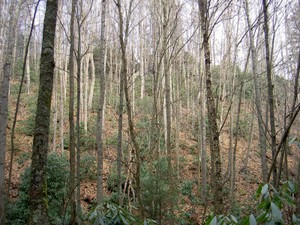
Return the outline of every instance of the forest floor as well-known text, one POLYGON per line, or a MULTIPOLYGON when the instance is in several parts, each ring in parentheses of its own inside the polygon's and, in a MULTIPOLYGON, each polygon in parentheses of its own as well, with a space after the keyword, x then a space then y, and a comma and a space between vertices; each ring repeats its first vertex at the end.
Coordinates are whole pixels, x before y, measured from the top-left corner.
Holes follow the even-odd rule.
MULTIPOLYGON (((175 213, 191 212, 191 217, 197 225, 201 223, 205 211, 206 216, 210 213, 201 203, 193 201, 200 196, 197 181, 199 180, 198 161, 199 153, 197 149, 197 141, 191 131, 191 127, 187 124, 182 124, 178 142, 179 142, 180 167, 179 180, 183 182, 190 181, 193 185, 191 195, 183 195, 179 204, 181 209, 175 213)), ((258 135, 254 133, 248 165, 246 171, 240 171, 245 163, 245 158, 249 141, 243 138, 239 138, 237 143, 236 168, 236 189, 235 193, 236 199, 236 208, 230 211, 237 212, 249 209, 251 210, 251 205, 254 201, 253 197, 258 187, 261 183, 261 169, 260 156, 258 146, 258 135)), ((12 175, 11 194, 12 198, 18 198, 18 189, 20 182, 20 176, 26 167, 30 166, 30 158, 33 137, 24 132, 25 127, 29 120, 31 108, 28 105, 30 101, 28 97, 23 97, 18 117, 17 127, 15 137, 15 147, 16 151, 14 157, 12 175)), ((104 184, 108 180, 109 174, 113 171, 113 167, 117 154, 115 145, 111 144, 111 140, 116 138, 117 130, 117 114, 113 107, 107 107, 105 130, 105 136, 106 142, 104 156, 104 184)), ((228 153, 230 146, 229 129, 226 125, 221 133, 220 139, 222 156, 222 165, 223 177, 226 177, 228 162, 228 153)), ((85 181, 81 183, 81 194, 83 207, 87 208, 90 202, 86 199, 96 200, 96 190, 97 186, 96 181, 85 181)), ((7 132, 8 130, 8 150, 6 156, 6 181, 8 181, 8 172, 10 157, 10 136, 13 113, 15 109, 15 98, 10 101, 10 111, 7 132)), ((291 150, 288 158, 291 179, 296 176, 296 165, 297 159, 300 155, 295 146, 291 146, 291 150)), ((228 181, 224 186, 224 193, 225 205, 229 208, 230 199, 228 199, 229 194, 228 181)), ((127 127, 126 115, 124 121, 125 127, 124 131, 125 135, 124 139, 126 139, 127 127)), ((96 151, 90 148, 89 154, 96 156, 96 151)), ((105 184, 105 193, 108 197, 110 194, 105 184)), ((209 148, 207 148, 207 157, 209 163, 209 148)), ((66 122, 65 130, 66 136, 68 127, 66 122)), ((267 157, 270 159, 270 152, 267 157)), ((183 118, 188 115, 182 115, 183 118)), ((209 172, 208 174, 208 182, 209 180, 209 172)), ((208 204, 210 200, 208 197, 208 204)))

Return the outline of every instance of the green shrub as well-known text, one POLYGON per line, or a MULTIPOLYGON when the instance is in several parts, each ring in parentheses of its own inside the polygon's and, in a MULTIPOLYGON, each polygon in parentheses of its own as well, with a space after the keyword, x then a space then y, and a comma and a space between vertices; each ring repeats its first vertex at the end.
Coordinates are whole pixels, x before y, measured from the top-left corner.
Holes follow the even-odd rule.
POLYGON ((191 199, 192 197, 193 181, 189 180, 187 180, 183 182, 181 186, 181 189, 182 195, 186 195, 187 196, 191 199))
POLYGON ((115 204, 108 202, 102 205, 98 206, 91 211, 88 216, 88 220, 89 224, 98 225, 121 225, 119 224, 126 225, 132 224, 139 225, 149 225, 158 224, 153 220, 147 219, 143 220, 135 216, 127 210, 115 204))
POLYGON ((170 172, 168 166, 167 157, 162 158, 153 162, 153 164, 144 165, 142 169, 141 176, 142 177, 141 181, 142 185, 143 203, 145 208, 146 208, 150 218, 156 220, 161 216, 161 209, 163 212, 163 218, 161 219, 166 219, 173 216, 171 211, 167 208, 171 205, 176 205, 178 198, 178 191, 177 187, 170 178, 170 172))
MULTIPOLYGON (((63 212, 65 212, 64 207, 68 191, 68 175, 69 165, 67 157, 61 157, 56 154, 51 154, 48 156, 47 173, 47 184, 48 206, 48 212, 50 220, 52 224, 62 224, 63 212)), ((30 168, 28 167, 21 176, 21 183, 19 189, 19 196, 16 201, 12 202, 8 205, 7 220, 7 224, 16 225, 27 224, 29 215, 29 207, 28 209, 29 201, 30 175, 30 168)))
MULTIPOLYGON (((274 225, 278 225, 293 224, 295 225, 300 224, 300 220, 297 216, 292 213, 288 214, 283 214, 283 209, 292 209, 295 205, 295 200, 293 196, 297 192, 295 185, 290 181, 284 183, 278 191, 271 184, 260 185, 256 193, 257 199, 260 199, 259 203, 257 206, 255 214, 250 214, 250 216, 246 216, 241 218, 238 218, 232 215, 226 216, 222 215, 212 216, 207 220, 205 224, 210 225, 224 225, 228 224, 233 225, 255 225, 259 224, 274 225)), ((289 211, 292 212, 292 210, 289 211)))
POLYGON ((28 136, 32 136, 34 135, 35 121, 35 114, 33 113, 32 112, 26 120, 24 120, 20 121, 21 128, 20 128, 22 133, 28 136))
MULTIPOLYGON (((113 169, 112 173, 109 174, 107 181, 107 187, 109 192, 111 192, 110 202, 111 201, 113 203, 118 203, 119 201, 119 188, 118 179, 118 175, 116 171, 116 169, 113 169)), ((126 177, 123 173, 121 176, 122 187, 122 191, 125 186, 126 178, 126 177)), ((128 199, 126 194, 125 199, 125 203, 128 199)))
POLYGON ((31 153, 29 152, 23 152, 18 156, 17 161, 19 165, 23 165, 24 163, 25 162, 30 159, 31 155, 31 153))
POLYGON ((34 135, 35 123, 36 108, 37 100, 37 96, 25 96, 24 100, 23 100, 25 104, 26 104, 28 109, 29 115, 27 118, 28 119, 22 120, 20 122, 20 128, 19 128, 21 132, 22 133, 28 136, 32 136, 34 135))
POLYGON ((86 152, 84 152, 81 157, 80 164, 80 170, 81 180, 90 180, 92 181, 97 179, 97 168, 96 157, 86 152))

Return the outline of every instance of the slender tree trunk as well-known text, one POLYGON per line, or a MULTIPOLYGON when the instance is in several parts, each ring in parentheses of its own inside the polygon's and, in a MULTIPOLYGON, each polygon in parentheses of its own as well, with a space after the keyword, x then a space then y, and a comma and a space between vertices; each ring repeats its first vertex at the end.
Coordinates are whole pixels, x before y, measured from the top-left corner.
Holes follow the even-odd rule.
POLYGON ((48 207, 46 175, 47 156, 48 150, 51 107, 51 103, 53 87, 55 62, 54 64, 54 46, 56 22, 58 7, 58 0, 54 0, 52 1, 47 1, 44 23, 40 70, 40 81, 38 98, 36 114, 32 156, 30 189, 29 194, 29 203, 30 213, 29 224, 36 225, 45 224, 50 224, 48 219, 47 208, 48 207))
POLYGON ((12 77, 13 67, 13 48, 15 37, 15 32, 18 19, 18 10, 15 1, 12 1, 10 7, 10 11, 9 26, 6 46, 4 60, 4 64, 2 69, 1 67, 1 74, 3 74, 0 90, 0 224, 5 224, 5 201, 6 203, 5 196, 5 167, 6 145, 6 134, 8 111, 8 106, 9 88, 10 78, 12 77))
MULTIPOLYGON (((97 171, 97 203, 98 205, 102 203, 103 201, 103 138, 104 106, 105 93, 106 83, 105 66, 104 64, 106 63, 104 59, 105 54, 106 42, 106 10, 107 4, 106 0, 102 0, 101 25, 100 48, 100 92, 99 107, 97 115, 97 171)), ((119 165, 119 160, 118 163, 119 165)))
POLYGON ((121 75, 124 80, 124 91, 126 102, 126 106, 128 117, 128 123, 130 136, 133 146, 132 153, 135 157, 135 169, 134 173, 135 185, 135 190, 138 201, 140 208, 140 212, 142 217, 144 217, 144 210, 143 203, 141 197, 140 171, 140 150, 136 139, 136 135, 134 129, 134 124, 132 116, 132 112, 131 101, 129 95, 129 90, 127 74, 127 59, 126 55, 127 42, 129 34, 129 28, 130 18, 132 14, 132 8, 133 0, 130 0, 127 15, 125 26, 125 31, 124 28, 124 23, 123 19, 122 6, 120 0, 118 0, 117 5, 119 17, 119 38, 121 47, 122 59, 122 64, 121 75))
POLYGON ((144 36, 144 25, 142 22, 139 26, 139 30, 140 48, 140 69, 141 85, 140 94, 140 98, 143 99, 145 94, 145 53, 144 36))
MULTIPOLYGON (((266 61, 267 72, 268 90, 268 100, 270 117, 271 139, 272 160, 275 160, 276 146, 276 135, 275 125, 274 104, 274 96, 273 92, 272 73, 272 61, 270 53, 269 38, 269 29, 268 20, 269 18, 268 13, 268 9, 266 0, 262 0, 263 9, 264 21, 264 31, 265 41, 266 61)), ((273 184, 276 188, 277 187, 279 180, 277 182, 277 171, 276 162, 275 165, 273 169, 273 184)))
POLYGON ((9 173, 8 188, 8 194, 9 196, 11 182, 13 165, 14 155, 15 151, 14 142, 15 130, 20 103, 21 96, 24 80, 25 78, 26 62, 28 55, 29 47, 34 27, 35 20, 40 0, 36 3, 34 14, 32 21, 30 32, 28 38, 27 43, 25 47, 25 52, 22 71, 22 76, 19 88, 16 106, 13 123, 11 133, 11 152, 9 173))
POLYGON ((26 60, 26 84, 27 94, 31 93, 30 92, 30 64, 29 55, 26 60))
POLYGON ((296 182, 298 192, 297 192, 295 197, 296 201, 296 205, 295 214, 298 216, 300 216, 300 158, 298 161, 297 174, 297 178, 296 180, 297 184, 296 182))
POLYGON ((95 79, 95 68, 93 52, 91 54, 90 52, 89 62, 88 62, 91 68, 91 80, 89 96, 88 103, 88 110, 91 111, 92 107, 94 93, 95 79))
MULTIPOLYGON (((230 197, 232 204, 233 207, 235 203, 235 197, 236 179, 236 156, 237 148, 238 138, 240 131, 240 126, 239 128, 240 120, 241 104, 242 100, 243 82, 240 85, 239 99, 238 104, 237 116, 236 121, 236 131, 234 140, 234 144, 233 148, 232 157, 231 175, 230 184, 230 197)), ((247 69, 247 64, 246 67, 247 69)), ((233 121, 232 122, 233 124, 233 121)))
POLYGON ((209 10, 206 0, 198 0, 199 6, 202 36, 203 40, 203 44, 205 63, 206 94, 207 105, 208 119, 208 137, 210 145, 211 159, 211 165, 212 169, 211 174, 212 186, 213 198, 213 202, 215 213, 218 214, 222 213, 223 209, 222 178, 221 158, 220 154, 219 139, 219 130, 217 124, 217 116, 214 97, 212 93, 211 66, 211 59, 209 43, 209 20, 208 16, 209 10))
POLYGON ((250 20, 249 11, 248 0, 245 0, 245 11, 247 19, 248 31, 248 33, 250 41, 250 48, 252 63, 252 69, 254 82, 255 94, 255 103, 257 114, 257 115, 259 130, 260 156, 261 160, 262 172, 263 182, 267 182, 268 166, 267 167, 266 152, 266 148, 265 144, 266 140, 264 129, 261 108, 261 103, 260 98, 261 98, 258 80, 257 75, 258 77, 257 66, 257 56, 254 44, 254 37, 252 31, 251 23, 250 20))
POLYGON ((80 174, 80 159, 81 149, 80 151, 81 145, 81 127, 80 125, 81 119, 83 112, 83 103, 82 105, 83 99, 82 92, 83 82, 82 63, 81 42, 82 42, 81 37, 82 22, 81 20, 83 7, 82 6, 82 0, 80 2, 80 6, 77 13, 77 24, 78 32, 77 53, 77 59, 76 57, 77 65, 77 94, 76 125, 77 129, 76 154, 76 177, 75 181, 76 187, 76 224, 81 224, 81 211, 80 190, 81 179, 80 174))
POLYGON ((53 114, 52 119, 53 128, 52 145, 52 151, 56 152, 56 147, 57 129, 57 124, 58 112, 57 95, 57 76, 55 75, 56 71, 54 73, 53 93, 52 100, 53 101, 52 106, 52 110, 53 114))
POLYGON ((76 223, 76 214, 75 189, 76 187, 75 182, 75 155, 76 157, 75 148, 75 134, 74 111, 74 103, 75 99, 74 95, 75 87, 74 89, 75 71, 74 65, 75 61, 74 59, 75 39, 75 34, 74 29, 76 8, 77 2, 77 0, 72 0, 72 7, 70 25, 70 44, 69 67, 70 84, 69 111, 69 135, 70 141, 69 139, 70 161, 70 178, 69 191, 71 211, 71 219, 70 223, 73 225, 77 224, 76 223))
POLYGON ((121 204, 122 188, 122 181, 121 177, 122 169, 122 152, 123 132, 123 118, 124 98, 124 74, 121 72, 119 76, 119 98, 118 117, 118 136, 117 155, 117 171, 118 177, 119 197, 119 204, 121 204))
POLYGON ((82 61, 83 67, 84 91, 84 111, 83 115, 84 119, 84 131, 87 132, 88 130, 88 100, 89 94, 88 96, 89 90, 89 55, 87 54, 82 61))
POLYGON ((168 23, 169 19, 168 17, 167 2, 163 1, 163 24, 162 33, 163 31, 162 38, 164 51, 163 61, 164 69, 163 74, 164 72, 165 96, 165 109, 166 117, 165 121, 166 129, 166 149, 168 161, 168 170, 170 173, 170 179, 173 175, 172 174, 172 166, 171 159, 172 161, 171 150, 171 104, 170 83, 170 74, 168 60, 169 62, 168 55, 169 57, 167 45, 168 45, 168 23))

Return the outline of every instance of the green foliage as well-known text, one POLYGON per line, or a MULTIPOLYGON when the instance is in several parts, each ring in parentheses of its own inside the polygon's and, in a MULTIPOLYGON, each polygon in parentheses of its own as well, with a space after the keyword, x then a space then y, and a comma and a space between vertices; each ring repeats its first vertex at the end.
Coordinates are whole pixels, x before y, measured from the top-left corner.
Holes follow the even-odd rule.
POLYGON ((250 136, 251 120, 251 116, 253 115, 245 114, 243 115, 241 115, 240 120, 238 126, 235 125, 237 124, 234 124, 233 133, 239 137, 241 137, 247 140, 250 136))
POLYGON ((257 206, 256 215, 252 214, 243 218, 237 218, 233 215, 225 216, 224 215, 212 216, 207 220, 205 224, 210 225, 225 225, 229 224, 246 225, 251 225, 262 224, 269 225, 300 224, 300 218, 298 218, 293 214, 288 215, 283 213, 283 209, 293 208, 295 205, 293 196, 296 192, 296 186, 291 182, 287 180, 281 187, 278 192, 271 184, 260 185, 256 193, 256 197, 261 200, 257 206))
POLYGON ((26 120, 20 121, 20 125, 22 126, 21 128, 21 132, 26 135, 28 136, 32 136, 34 135, 35 119, 35 114, 33 113, 31 113, 26 120))
POLYGON ((81 180, 88 180, 92 181, 97 179, 97 168, 96 157, 92 155, 87 152, 85 152, 81 155, 80 164, 80 170, 81 180))
POLYGON ((83 122, 80 126, 80 131, 81 137, 80 135, 81 150, 84 151, 95 150, 97 146, 96 138, 97 128, 97 119, 95 115, 91 115, 88 122, 88 127, 87 131, 84 130, 84 126, 83 122))
POLYGON ((88 216, 88 220, 89 224, 98 225, 130 225, 134 224, 139 225, 151 225, 158 224, 153 220, 148 219, 142 220, 135 216, 127 210, 115 204, 108 202, 107 202, 102 205, 98 206, 91 211, 88 216))
POLYGON ((186 212, 181 212, 183 213, 179 214, 178 220, 177 218, 177 224, 184 225, 193 225, 197 224, 192 217, 192 213, 194 212, 188 211, 184 211, 186 212))
MULTIPOLYGON (((118 203, 119 197, 119 190, 118 175, 116 171, 116 167, 114 167, 113 171, 109 175, 107 181, 107 187, 110 192, 111 192, 111 196, 110 201, 113 203, 118 203)), ((123 189, 125 184, 126 178, 127 177, 123 174, 121 174, 121 178, 122 188, 123 189)), ((124 198, 127 198, 127 194, 126 197, 124 198)))
POLYGON ((29 152, 23 152, 18 156, 17 160, 18 164, 23 165, 24 163, 25 162, 30 159, 31 155, 31 153, 29 152))
POLYGON ((191 199, 192 199, 192 195, 193 183, 195 182, 188 180, 186 181, 185 181, 182 183, 181 190, 182 195, 186 195, 187 196, 191 199))
POLYGON ((143 201, 144 207, 146 208, 150 218, 157 220, 160 214, 160 210, 163 210, 163 216, 166 217, 170 216, 168 209, 169 202, 173 202, 173 205, 177 205, 174 203, 177 201, 178 193, 177 186, 171 183, 170 177, 170 173, 168 169, 167 159, 168 158, 164 157, 159 160, 152 163, 153 164, 144 165, 142 169, 142 177, 143 201))
POLYGON ((117 146, 118 142, 118 133, 113 134, 110 138, 109 136, 107 139, 106 144, 112 146, 117 146))
MULTIPOLYGON (((56 154, 51 154, 48 156, 47 173, 47 184, 48 206, 48 213, 52 224, 62 224, 62 220, 63 216, 65 199, 66 199, 68 190, 68 174, 69 166, 68 159, 65 157, 61 157, 56 154)), ((29 215, 29 210, 28 206, 29 202, 30 175, 30 169, 28 166, 25 170, 21 177, 21 183, 19 189, 19 196, 16 201, 12 202, 8 205, 7 220, 7 224, 12 225, 27 224, 29 215)))
POLYGON ((27 119, 23 120, 20 121, 20 132, 28 136, 32 136, 34 135, 35 121, 36 108, 37 96, 26 96, 24 100, 24 102, 27 106, 29 113, 29 117, 28 115, 27 119))

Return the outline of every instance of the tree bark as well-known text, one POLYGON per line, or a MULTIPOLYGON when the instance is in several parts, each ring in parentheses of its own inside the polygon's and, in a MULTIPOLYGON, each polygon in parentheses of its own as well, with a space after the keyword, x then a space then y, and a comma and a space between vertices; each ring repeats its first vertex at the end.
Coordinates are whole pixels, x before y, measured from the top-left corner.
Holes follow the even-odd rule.
POLYGON ((296 201, 295 205, 296 204, 295 214, 298 216, 300 216, 300 158, 298 161, 297 174, 297 178, 296 180, 297 184, 296 182, 297 190, 298 190, 295 196, 296 201))
POLYGON ((220 154, 219 139, 219 130, 217 124, 217 116, 214 97, 212 93, 211 63, 211 58, 209 42, 209 9, 206 0, 199 0, 198 2, 199 6, 201 27, 205 62, 205 68, 206 90, 206 97, 208 117, 208 137, 210 145, 211 159, 211 165, 212 169, 211 174, 214 210, 216 214, 221 214, 223 210, 222 177, 221 158, 220 154))
POLYGON ((106 85, 105 66, 105 62, 104 57, 105 59, 106 37, 106 8, 107 4, 106 0, 102 0, 101 23, 100 47, 100 60, 99 64, 100 70, 100 93, 99 106, 97 114, 97 178, 97 204, 101 204, 103 201, 103 137, 104 107, 105 91, 106 85))
MULTIPOLYGON (((274 96, 273 92, 272 73, 272 64, 270 52, 269 39, 269 32, 268 17, 269 19, 268 13, 268 9, 266 0, 262 0, 263 9, 264 21, 264 33, 265 39, 266 63, 266 67, 268 86, 268 99, 270 118, 271 138, 271 142, 272 160, 275 160, 276 148, 276 137, 274 107, 274 96)), ((277 173, 276 162, 273 168, 273 185, 278 188, 278 184, 279 180, 277 182, 277 173)))
POLYGON ((173 174, 172 170, 172 166, 171 143, 171 104, 170 83, 170 78, 169 63, 168 55, 169 57, 167 45, 168 47, 168 33, 169 19, 168 15, 169 15, 167 7, 167 1, 162 1, 163 7, 163 18, 162 37, 164 52, 163 61, 164 69, 163 74, 164 72, 165 90, 165 113, 166 119, 165 117, 166 133, 165 131, 166 138, 165 136, 166 142, 166 149, 168 161, 168 170, 170 173, 170 178, 172 179, 173 174))
POLYGON ((0 224, 5 224, 5 167, 6 145, 6 133, 8 114, 8 108, 9 88, 10 78, 12 77, 13 69, 13 48, 15 37, 15 32, 18 19, 18 10, 15 1, 12 1, 10 7, 10 13, 8 35, 6 41, 6 47, 4 54, 4 61, 3 68, 1 68, 1 74, 3 74, 2 79, 0 90, 0 224))
POLYGON ((124 91, 126 102, 126 106, 128 119, 128 123, 130 136, 133 146, 132 153, 135 157, 135 172, 134 170, 135 190, 136 194, 140 208, 139 210, 143 218, 144 216, 144 210, 143 203, 141 197, 140 170, 140 152, 139 146, 136 139, 136 134, 134 130, 134 124, 132 116, 132 112, 131 101, 129 95, 129 89, 127 77, 128 76, 126 51, 129 33, 129 25, 132 13, 133 0, 130 0, 125 24, 124 23, 123 18, 122 6, 120 0, 117 0, 117 4, 119 19, 119 38, 121 47, 122 59, 121 75, 123 79, 124 85, 124 91), (124 29, 123 25, 125 25, 125 30, 124 29))
POLYGON ((88 103, 88 110, 91 111, 92 107, 94 93, 95 79, 95 68, 94 61, 93 52, 91 52, 89 58, 89 62, 88 62, 91 67, 91 80, 89 96, 88 103))
POLYGON ((40 70, 40 81, 37 106, 33 144, 31 170, 31 176, 29 196, 29 203, 30 213, 29 224, 35 225, 46 224, 50 224, 49 221, 47 211, 47 191, 46 174, 47 156, 49 145, 48 147, 51 107, 51 103, 53 87, 55 62, 54 64, 54 46, 56 22, 58 6, 58 0, 48 0, 47 2, 44 23, 40 70))
POLYGON ((267 182, 267 178, 268 170, 266 155, 266 145, 265 147, 266 140, 263 123, 264 124, 262 117, 261 104, 260 98, 261 98, 259 85, 257 75, 258 77, 257 66, 257 57, 256 50, 254 44, 254 37, 252 31, 251 23, 250 20, 249 11, 248 0, 245 0, 245 11, 247 19, 248 31, 249 38, 250 42, 250 48, 252 63, 252 70, 254 83, 255 93, 255 103, 257 114, 258 123, 259 129, 259 138, 260 156, 261 160, 262 172, 263 182, 267 182))
POLYGON ((77 0, 72 0, 72 7, 70 25, 70 44, 69 67, 70 84, 69 109, 69 139, 70 161, 70 175, 69 194, 71 210, 71 219, 70 224, 75 225, 76 221, 76 213, 75 190, 76 186, 75 185, 75 155, 76 157, 75 148, 75 133, 74 110, 74 100, 75 102, 74 91, 75 91, 74 84, 75 77, 74 73, 75 73, 74 63, 75 37, 74 27, 75 21, 75 16, 76 10, 77 0))
POLYGON ((83 9, 82 4, 82 0, 81 0, 77 9, 76 19, 77 19, 77 29, 78 34, 76 62, 77 62, 77 91, 76 124, 77 129, 76 136, 76 176, 75 182, 76 190, 75 202, 76 208, 76 214, 75 218, 76 220, 76 224, 81 224, 81 211, 80 190, 81 179, 80 176, 80 159, 81 149, 80 151, 81 145, 81 119, 83 112, 83 99, 82 92, 83 84, 82 61, 81 45, 82 39, 81 40, 82 34, 81 32, 83 23, 82 18, 82 11, 83 9))

